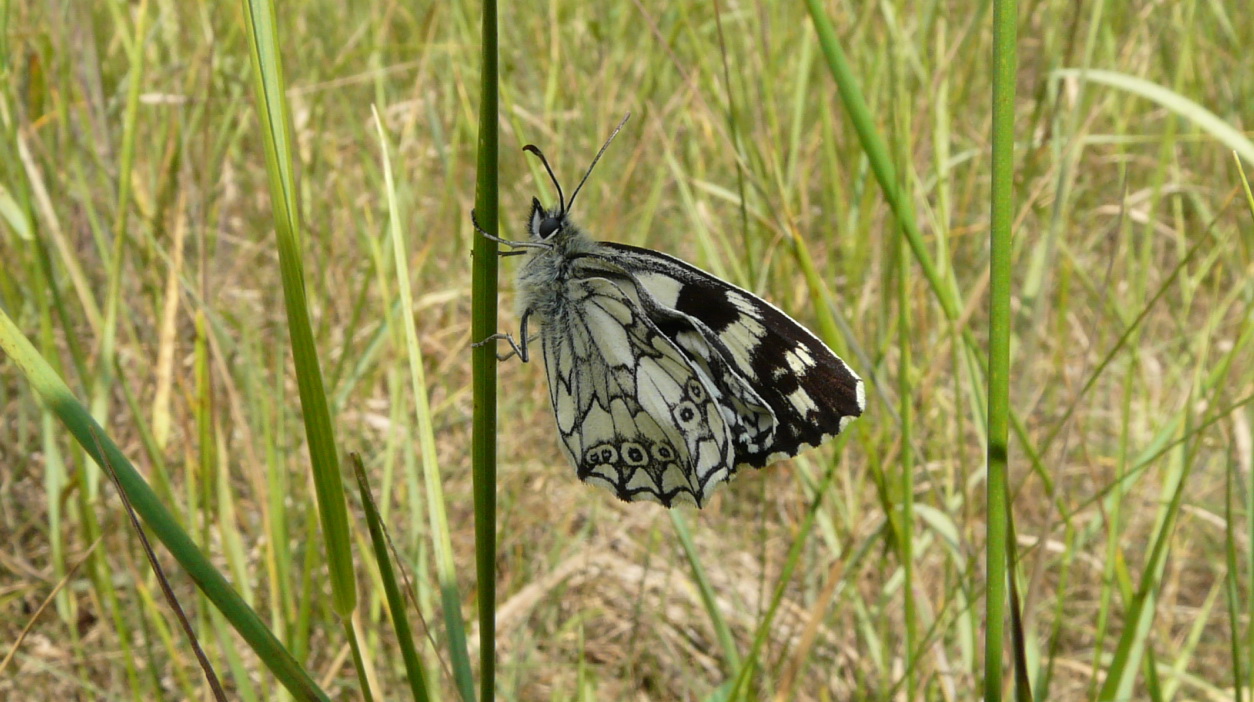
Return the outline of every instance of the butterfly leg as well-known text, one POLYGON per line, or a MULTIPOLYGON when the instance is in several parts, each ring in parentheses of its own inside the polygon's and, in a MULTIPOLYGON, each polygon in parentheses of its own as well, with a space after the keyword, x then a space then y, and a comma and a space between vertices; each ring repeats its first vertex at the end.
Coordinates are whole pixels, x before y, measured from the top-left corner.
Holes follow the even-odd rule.
POLYGON ((497 354, 498 361, 505 361, 517 355, 523 363, 529 362, 529 354, 528 343, 538 337, 527 337, 527 322, 532 310, 528 309, 523 314, 520 324, 520 336, 522 340, 520 345, 509 333, 497 333, 479 342, 473 343, 472 347, 477 348, 499 340, 506 340, 511 347, 511 351, 505 354, 497 354))
MULTIPOLYGON (((480 226, 477 220, 476 212, 472 209, 471 215, 472 223, 477 233, 492 241, 519 249, 524 248, 551 248, 551 245, 534 242, 523 242, 507 240, 496 236, 488 232, 480 226)), ((501 256, 507 256, 520 255, 526 252, 517 251, 497 252, 501 256)))

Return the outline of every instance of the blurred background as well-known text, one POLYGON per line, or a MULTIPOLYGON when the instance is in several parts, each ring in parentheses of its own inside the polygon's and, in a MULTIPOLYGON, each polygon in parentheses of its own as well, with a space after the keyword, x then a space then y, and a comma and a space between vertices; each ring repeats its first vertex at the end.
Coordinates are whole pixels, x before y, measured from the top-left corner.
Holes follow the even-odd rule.
MULTIPOLYGON (((580 483, 559 450, 541 361, 500 365, 496 689, 501 699, 717 699, 761 627, 765 638, 749 686, 750 700, 906 699, 908 678, 919 699, 972 700, 982 678, 985 504, 985 349, 988 330, 991 28, 987 2, 824 3, 935 268, 928 274, 908 247, 852 125, 804 5, 761 1, 554 3, 501 6, 501 235, 522 239, 531 196, 553 202, 549 180, 520 147, 536 143, 571 189, 618 120, 633 115, 581 193, 574 218, 594 237, 667 251, 765 297, 821 334, 867 382, 867 413, 830 445, 760 471, 744 471, 700 513, 626 503, 580 483)), ((1249 695, 1251 540, 1251 223, 1242 173, 1254 157, 1243 123, 1254 107, 1254 17, 1236 1, 1086 2, 1021 2, 1016 133, 1010 473, 1029 673, 1038 699, 1093 699, 1116 661, 1128 662, 1135 699, 1232 699, 1238 681, 1249 695)), ((358 698, 357 677, 329 592, 288 337, 245 21, 238 3, 43 3, 5 2, 0 101, 0 306, 54 366, 211 557, 333 699, 358 698)), ((278 32, 292 116, 306 289, 341 455, 359 451, 416 594, 415 631, 435 691, 454 697, 448 617, 465 620, 474 658, 476 581, 470 466, 470 266, 481 51, 477 3, 308 3, 280 5, 278 32), (388 138, 410 279, 396 279, 374 106, 388 138), (403 338, 412 323, 423 355, 434 441, 425 460, 403 338), (461 612, 443 611, 433 544, 447 525, 461 612), (429 500, 424 469, 443 477, 442 515, 429 500), (416 299, 412 320, 401 317, 397 290, 409 284, 416 299)), ((163 600, 114 488, 40 402, 10 358, 0 355, 0 632, 1 651, 0 698, 175 699, 204 696, 204 681, 163 600)), ((233 699, 278 699, 281 688, 158 546, 174 587, 233 699)), ((354 492, 350 498, 366 659, 381 699, 401 699, 406 689, 354 492)), ((517 330, 509 258, 501 260, 501 330, 517 330)))

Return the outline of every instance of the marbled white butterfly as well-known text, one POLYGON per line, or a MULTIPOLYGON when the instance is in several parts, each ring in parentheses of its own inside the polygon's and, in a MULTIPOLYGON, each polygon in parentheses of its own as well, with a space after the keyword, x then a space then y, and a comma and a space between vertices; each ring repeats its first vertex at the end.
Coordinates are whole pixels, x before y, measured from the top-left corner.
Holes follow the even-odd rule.
POLYGON ((732 478, 741 466, 760 467, 818 445, 841 431, 865 409, 864 384, 843 361, 809 331, 768 302, 673 257, 647 249, 592 240, 568 217, 576 196, 603 153, 627 120, 623 119, 600 150, 568 202, 544 154, 532 144, 523 148, 540 158, 558 193, 558 206, 547 209, 534 197, 528 221, 529 241, 515 242, 497 238, 475 225, 482 235, 518 249, 503 254, 527 254, 517 278, 521 344, 508 334, 497 334, 481 343, 504 339, 513 347, 501 360, 517 355, 528 362, 528 322, 537 321, 552 402, 563 450, 583 481, 605 487, 624 500, 652 500, 669 507, 681 501, 703 506, 715 488, 732 478))

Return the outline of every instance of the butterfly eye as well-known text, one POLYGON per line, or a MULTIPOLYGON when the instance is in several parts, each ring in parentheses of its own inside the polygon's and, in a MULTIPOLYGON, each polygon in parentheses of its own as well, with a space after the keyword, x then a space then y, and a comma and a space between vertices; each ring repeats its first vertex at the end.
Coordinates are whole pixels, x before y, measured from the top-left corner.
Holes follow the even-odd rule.
POLYGON ((539 224, 537 234, 543 239, 547 239, 554 235, 561 227, 561 220, 556 217, 546 217, 539 224))

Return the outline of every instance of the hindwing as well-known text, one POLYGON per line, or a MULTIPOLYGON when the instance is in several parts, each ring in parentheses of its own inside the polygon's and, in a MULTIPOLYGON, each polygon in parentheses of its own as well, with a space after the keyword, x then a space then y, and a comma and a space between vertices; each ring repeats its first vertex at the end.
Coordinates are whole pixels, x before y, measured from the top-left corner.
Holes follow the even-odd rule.
POLYGON ((817 337, 770 303, 678 259, 651 250, 614 243, 602 243, 603 256, 633 279, 641 295, 651 300, 641 305, 676 344, 700 357, 700 348, 709 349, 710 357, 704 360, 712 375, 719 378, 718 364, 722 362, 738 377, 722 382, 726 386, 745 385, 768 407, 774 419, 772 434, 759 445, 738 444, 734 463, 761 467, 781 458, 796 455, 802 448, 817 446, 841 432, 865 407, 864 385, 859 377, 817 337), (693 334, 701 335, 705 346, 685 340, 693 334), (674 323, 676 319, 690 319, 687 325, 674 323))
MULTIPOLYGON (((619 265, 614 258, 605 259, 594 255, 580 259, 576 275, 603 277, 614 282, 640 309, 646 319, 682 351, 687 361, 697 369, 709 385, 714 400, 719 406, 733 443, 737 456, 761 450, 773 443, 776 421, 773 411, 753 387, 732 364, 730 354, 708 327, 697 318, 660 304, 652 292, 643 286, 640 280, 619 265)), ((733 461, 732 473, 742 462, 733 461)))
POLYGON ((669 507, 682 500, 702 506, 712 489, 730 477, 736 451, 707 372, 695 364, 642 311, 636 300, 610 278, 571 276, 561 282, 560 304, 547 315, 541 336, 550 393, 563 448, 583 481, 606 487, 623 500, 655 500, 669 507))

